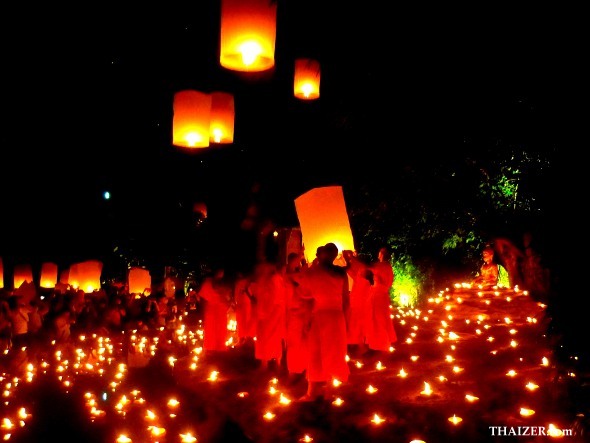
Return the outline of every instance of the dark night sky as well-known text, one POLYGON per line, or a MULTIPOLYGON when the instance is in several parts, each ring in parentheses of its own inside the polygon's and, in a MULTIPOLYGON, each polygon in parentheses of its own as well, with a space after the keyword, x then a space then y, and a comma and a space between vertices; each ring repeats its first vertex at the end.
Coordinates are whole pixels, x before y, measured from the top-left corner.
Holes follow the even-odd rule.
POLYGON ((392 6, 385 10, 379 2, 318 10, 318 1, 279 1, 275 69, 263 74, 245 75, 226 71, 218 65, 219 2, 211 0, 178 6, 168 3, 150 10, 124 11, 114 8, 61 11, 54 4, 27 12, 25 4, 2 16, 2 110, 0 140, 2 226, 0 255, 21 259, 85 254, 84 244, 103 247, 107 230, 160 238, 160 245, 179 226, 195 201, 206 201, 211 215, 231 228, 244 213, 256 183, 266 211, 284 225, 296 222, 292 199, 314 186, 351 183, 378 173, 395 173, 395 168, 431 156, 463 156, 491 140, 501 139, 542 149, 562 149, 564 158, 570 155, 572 129, 576 124, 579 67, 581 30, 576 24, 577 11, 556 8, 456 10, 419 5, 413 10, 392 6), (221 90, 234 93, 236 109, 234 144, 187 155, 171 145, 172 98, 175 91, 188 88, 204 91, 221 90), (302 56, 319 59, 322 71, 321 100, 303 103, 292 97, 293 59, 302 56), (101 199, 105 190, 112 192, 111 201, 101 199))

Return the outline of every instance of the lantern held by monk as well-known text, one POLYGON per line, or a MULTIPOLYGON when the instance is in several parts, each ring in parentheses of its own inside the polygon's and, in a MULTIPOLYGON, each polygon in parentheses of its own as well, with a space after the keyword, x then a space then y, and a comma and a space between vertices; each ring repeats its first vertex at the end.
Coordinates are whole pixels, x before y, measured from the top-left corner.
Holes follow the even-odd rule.
POLYGON ((172 145, 184 148, 205 148, 209 146, 210 140, 211 106, 212 100, 210 94, 194 90, 183 90, 175 93, 173 103, 173 138, 172 145))
POLYGON ((246 72, 257 72, 269 70, 274 67, 275 59, 276 24, 277 14, 277 2, 269 0, 221 0, 220 53, 220 63, 222 67, 230 70, 246 72))
POLYGON ((309 264, 313 261, 318 247, 330 242, 335 243, 341 254, 343 250, 354 250, 354 243, 343 193, 342 186, 328 186, 313 189, 303 194, 295 199, 295 206, 301 230, 305 259, 309 264))
POLYGON ((300 58, 295 60, 294 85, 294 97, 304 100, 311 100, 318 99, 320 95, 320 66, 318 61, 307 58, 300 58))

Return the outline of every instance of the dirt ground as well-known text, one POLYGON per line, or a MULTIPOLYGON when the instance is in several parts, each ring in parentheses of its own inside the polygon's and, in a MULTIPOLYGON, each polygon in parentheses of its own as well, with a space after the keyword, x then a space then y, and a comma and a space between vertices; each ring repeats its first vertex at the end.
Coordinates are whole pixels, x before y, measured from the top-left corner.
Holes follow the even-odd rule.
POLYGON ((588 374, 583 372, 581 357, 558 358, 554 340, 546 333, 548 325, 546 306, 533 300, 528 294, 503 288, 484 291, 460 285, 440 291, 417 308, 391 308, 398 339, 389 353, 349 354, 350 378, 346 383, 329 385, 324 397, 312 402, 297 401, 306 391, 306 379, 291 376, 281 367, 269 369, 255 360, 253 342, 213 355, 198 353, 201 336, 189 327, 155 335, 111 338, 87 337, 60 354, 51 348, 18 377, 5 370, 1 428, 5 440, 20 442, 70 441, 81 442, 258 442, 329 442, 528 442, 558 439, 572 443, 587 441, 588 374), (121 352, 126 338, 136 352, 121 352))

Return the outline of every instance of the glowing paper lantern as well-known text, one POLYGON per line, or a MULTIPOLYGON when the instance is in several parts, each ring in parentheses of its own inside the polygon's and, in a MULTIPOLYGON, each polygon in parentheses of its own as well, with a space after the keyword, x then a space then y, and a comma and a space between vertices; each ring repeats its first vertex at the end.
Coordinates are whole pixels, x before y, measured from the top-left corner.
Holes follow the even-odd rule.
POLYGON ((320 66, 318 61, 306 58, 295 59, 294 86, 294 97, 304 100, 311 100, 318 99, 320 95, 319 89, 320 87, 320 66))
POLYGON ((185 148, 204 148, 209 146, 209 134, 211 118, 211 95, 195 90, 185 90, 174 93, 173 112, 173 145, 185 148))
POLYGON ((4 275, 3 262, 2 257, 0 257, 0 289, 4 288, 4 275))
POLYGON ((95 260, 88 260, 88 261, 71 264, 68 279, 68 284, 74 288, 83 290, 86 293, 91 293, 101 288, 100 278, 102 270, 103 264, 101 261, 95 260))
POLYGON ((221 66, 230 70, 248 72, 258 72, 268 70, 274 67, 274 63, 276 32, 277 2, 269 0, 221 0, 220 61, 221 66))
POLYGON ((149 271, 143 268, 135 267, 131 267, 128 272, 128 290, 130 294, 144 294, 147 290, 151 292, 151 276, 149 271))
POLYGON ((32 269, 30 264, 20 264, 15 266, 13 270, 13 279, 14 289, 19 288, 22 284, 26 282, 31 283, 33 282, 33 274, 32 269))
POLYGON ((234 131, 234 121, 235 117, 234 98, 232 94, 224 92, 211 92, 211 105, 210 128, 209 133, 210 139, 210 143, 221 144, 233 143, 234 131))
POLYGON ((54 288, 57 282, 58 276, 58 268, 57 264, 49 262, 43 263, 41 268, 40 283, 40 287, 45 288, 54 288))
POLYGON ((354 250, 354 243, 344 199, 343 191, 341 185, 315 188, 303 194, 295 199, 296 210, 301 230, 306 262, 311 263, 315 257, 317 248, 331 242, 336 244, 340 253, 344 250, 354 250))

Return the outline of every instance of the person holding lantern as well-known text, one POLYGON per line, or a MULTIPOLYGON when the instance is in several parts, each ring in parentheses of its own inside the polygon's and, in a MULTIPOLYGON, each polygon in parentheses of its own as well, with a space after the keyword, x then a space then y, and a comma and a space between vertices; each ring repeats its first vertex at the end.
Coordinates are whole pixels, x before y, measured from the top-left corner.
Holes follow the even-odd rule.
POLYGON ((309 329, 307 336, 308 351, 307 376, 308 385, 307 392, 299 401, 313 401, 323 397, 326 384, 336 379, 341 382, 348 381, 350 370, 346 361, 347 349, 347 341, 346 322, 344 313, 348 306, 349 286, 345 268, 333 264, 338 255, 338 247, 333 243, 327 243, 318 253, 318 263, 299 275, 298 281, 302 298, 311 300, 312 308, 309 329))

